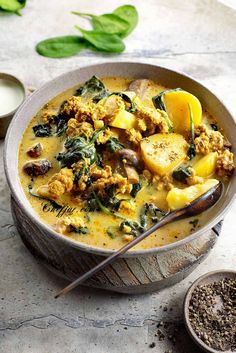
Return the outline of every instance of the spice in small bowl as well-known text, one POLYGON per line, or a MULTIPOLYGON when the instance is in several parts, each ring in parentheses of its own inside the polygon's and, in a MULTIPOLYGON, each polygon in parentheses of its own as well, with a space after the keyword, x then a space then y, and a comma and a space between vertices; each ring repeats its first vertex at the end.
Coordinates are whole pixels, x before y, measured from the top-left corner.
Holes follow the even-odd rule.
POLYGON ((208 352, 236 352, 236 272, 232 271, 216 271, 205 275, 198 279, 190 288, 186 296, 184 306, 184 311, 185 323, 189 333, 199 346, 208 352))

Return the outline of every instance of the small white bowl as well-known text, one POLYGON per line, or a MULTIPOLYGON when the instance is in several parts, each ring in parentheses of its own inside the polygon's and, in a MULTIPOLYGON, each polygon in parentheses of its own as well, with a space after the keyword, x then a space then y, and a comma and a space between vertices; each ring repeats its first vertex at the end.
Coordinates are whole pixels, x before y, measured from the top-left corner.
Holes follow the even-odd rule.
POLYGON ((0 115, 0 138, 4 138, 6 134, 8 127, 13 117, 17 110, 23 102, 25 98, 26 94, 26 90, 24 84, 16 77, 12 75, 5 73, 0 73, 0 79, 4 79, 10 82, 16 83, 22 90, 23 95, 22 100, 18 106, 16 106, 16 108, 9 112, 5 114, 0 115))

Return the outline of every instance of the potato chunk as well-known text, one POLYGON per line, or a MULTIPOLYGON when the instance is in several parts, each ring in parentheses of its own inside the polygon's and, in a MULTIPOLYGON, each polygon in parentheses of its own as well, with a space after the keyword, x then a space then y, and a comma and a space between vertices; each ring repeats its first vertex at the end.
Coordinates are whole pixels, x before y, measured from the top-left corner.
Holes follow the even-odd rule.
POLYGON ((148 168, 154 173, 156 173, 162 176, 168 174, 175 168, 182 163, 186 156, 188 145, 184 137, 178 134, 174 133, 168 134, 156 134, 142 140, 141 143, 141 151, 144 162, 148 168))
POLYGON ((202 184, 198 184, 183 189, 175 188, 171 189, 168 193, 166 198, 169 208, 172 210, 178 209, 184 207, 190 203, 201 195, 208 191, 208 190, 214 186, 219 183, 219 181, 215 179, 208 179, 202 184))
POLYGON ((133 114, 129 112, 124 109, 124 110, 121 111, 117 113, 113 120, 110 122, 109 123, 110 126, 122 129, 129 129, 134 128, 136 122, 136 118, 133 114))
MULTIPOLYGON (((97 118, 105 120, 108 124, 110 126, 122 129, 130 129, 134 127, 136 122, 136 117, 131 113, 126 110, 126 105, 124 101, 121 96, 117 95, 111 95, 102 99, 97 105, 97 118)), ((129 91, 127 95, 132 101, 135 95, 131 91, 131 96, 129 96, 129 91)))
POLYGON ((174 131, 178 133, 185 133, 190 131, 190 122, 189 105, 192 112, 194 124, 195 128, 201 123, 202 117, 202 108, 199 100, 195 96, 188 92, 181 90, 170 90, 163 94, 163 98, 167 114, 173 123, 174 131))
POLYGON ((218 156, 216 152, 212 152, 203 157, 199 160, 193 165, 193 169, 195 170, 197 176, 203 177, 205 178, 209 177, 214 173, 216 168, 217 156, 218 156))

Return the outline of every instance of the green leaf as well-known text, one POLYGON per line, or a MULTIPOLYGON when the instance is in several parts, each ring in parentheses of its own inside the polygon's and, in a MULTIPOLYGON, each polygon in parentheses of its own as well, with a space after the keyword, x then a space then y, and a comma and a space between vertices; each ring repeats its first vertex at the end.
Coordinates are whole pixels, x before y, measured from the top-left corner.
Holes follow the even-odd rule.
POLYGON ((166 215, 166 213, 162 210, 158 208, 158 207, 151 203, 150 204, 146 203, 145 204, 140 214, 140 224, 146 231, 148 224, 148 220, 150 220, 152 224, 153 223, 157 223, 162 217, 166 215))
POLYGON ((70 228, 70 232, 73 232, 79 234, 86 234, 88 233, 88 229, 87 227, 83 227, 79 226, 81 227, 76 227, 71 225, 70 228))
POLYGON ((105 145, 106 149, 110 152, 112 153, 124 148, 124 145, 120 143, 118 139, 114 137, 110 137, 110 138, 105 145))
POLYGON ((191 176, 191 172, 189 171, 189 167, 187 166, 188 167, 181 166, 183 167, 180 167, 176 170, 173 171, 172 176, 174 179, 180 182, 185 183, 187 182, 187 178, 191 176))
POLYGON ((47 137, 52 136, 52 130, 50 124, 38 124, 34 126, 33 125, 33 129, 32 127, 34 133, 36 137, 47 137))
POLYGON ((117 8, 117 9, 113 11, 113 13, 129 23, 129 28, 125 35, 126 36, 132 32, 137 25, 138 21, 138 13, 135 7, 131 5, 124 5, 117 8))
POLYGON ((124 51, 125 47, 125 46, 123 42, 120 37, 115 34, 105 33, 107 32, 93 31, 88 31, 83 29, 78 26, 75 27, 83 34, 83 35, 85 39, 97 49, 97 50, 106 52, 119 53, 124 51))
POLYGON ((142 186, 141 183, 135 183, 135 185, 134 183, 131 191, 130 194, 134 199, 136 197, 137 193, 141 190, 142 186))
POLYGON ((196 150, 194 141, 195 137, 194 122, 192 112, 191 106, 188 104, 190 119, 190 126, 191 138, 191 142, 190 146, 188 150, 188 156, 190 160, 194 158, 196 155, 196 150))
POLYGON ((104 131, 104 128, 95 131, 91 139, 89 139, 85 136, 83 135, 69 138, 65 141, 64 148, 65 146, 65 151, 59 153, 56 157, 56 159, 60 162, 62 167, 66 167, 65 166, 69 167, 74 163, 75 163, 80 160, 86 158, 90 160, 90 164, 94 163, 96 161, 97 157, 96 149, 95 144, 97 138, 102 131, 104 131))
POLYGON ((106 14, 99 16, 94 15, 92 14, 77 12, 71 12, 74 14, 83 17, 89 17, 91 20, 93 28, 96 31, 104 32, 112 34, 116 34, 120 36, 125 36, 128 32, 130 28, 130 24, 125 20, 118 16, 114 14, 106 14))
POLYGON ((26 0, 0 0, 0 10, 3 10, 8 12, 12 12, 16 13, 20 15, 19 10, 23 8, 25 6, 26 2, 26 0))
POLYGON ((92 76, 89 80, 84 83, 78 90, 77 88, 75 95, 78 96, 86 96, 93 100, 96 103, 101 99, 108 95, 109 94, 105 86, 101 80, 95 76, 92 76))
POLYGON ((125 225, 131 228, 130 233, 127 233, 134 235, 136 237, 145 231, 145 228, 139 223, 134 221, 128 220, 124 220, 126 221, 122 221, 119 226, 119 230, 122 232, 124 232, 125 225))
POLYGON ((36 47, 36 51, 41 55, 46 57, 57 58, 69 57, 74 55, 78 53, 83 49, 85 49, 89 47, 89 45, 84 38, 77 36, 73 35, 69 35, 67 36, 55 37, 44 40, 38 43, 36 47))
POLYGON ((113 226, 109 226, 106 231, 110 238, 115 239, 117 235, 117 231, 119 230, 117 227, 113 226))

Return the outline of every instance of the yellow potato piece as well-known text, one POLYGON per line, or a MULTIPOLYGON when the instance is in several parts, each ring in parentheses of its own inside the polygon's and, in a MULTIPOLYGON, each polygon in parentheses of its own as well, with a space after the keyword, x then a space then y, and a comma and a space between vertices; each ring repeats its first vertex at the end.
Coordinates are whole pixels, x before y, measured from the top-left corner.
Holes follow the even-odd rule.
POLYGON ((208 179, 202 184, 198 184, 183 189, 175 188, 171 189, 168 193, 166 198, 169 208, 172 210, 178 209, 184 207, 214 186, 219 183, 219 181, 215 179, 208 179))
POLYGON ((186 141, 183 136, 175 133, 168 134, 156 134, 149 137, 141 141, 141 151, 143 159, 148 169, 149 169, 154 173, 161 175, 169 174, 175 167, 182 163, 186 156, 188 145, 186 141))
POLYGON ((109 122, 109 126, 110 126, 122 129, 130 129, 135 127, 136 120, 135 116, 131 113, 125 110, 123 110, 119 112, 111 122, 109 122))
POLYGON ((212 152, 203 157, 199 160, 193 165, 193 169, 195 170, 197 176, 203 177, 206 178, 211 176, 215 171, 217 159, 217 152, 212 152))
POLYGON ((190 131, 190 120, 189 105, 192 111, 194 126, 197 127, 201 123, 202 117, 202 109, 200 101, 195 96, 190 93, 185 91, 180 90, 178 91, 170 91, 163 94, 163 99, 166 109, 167 114, 173 123, 174 131, 178 133, 185 133, 190 131))

